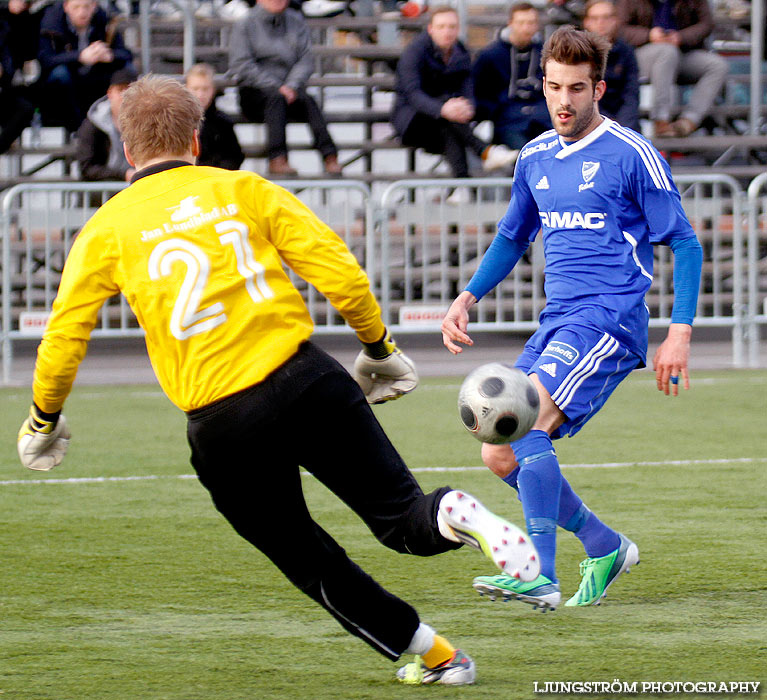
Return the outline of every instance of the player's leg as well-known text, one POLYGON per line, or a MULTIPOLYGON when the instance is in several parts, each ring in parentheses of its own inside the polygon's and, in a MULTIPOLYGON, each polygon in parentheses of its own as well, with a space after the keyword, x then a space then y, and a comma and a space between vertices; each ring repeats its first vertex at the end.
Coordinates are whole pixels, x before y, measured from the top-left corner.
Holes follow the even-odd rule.
MULTIPOLYGON (((640 359, 613 337, 601 330, 577 326, 559 328, 550 338, 531 370, 568 420, 551 432, 552 437, 573 436, 599 411, 617 386, 640 363, 640 359)), ((636 546, 607 525, 587 509, 566 481, 561 477, 557 520, 561 526, 574 532, 584 544, 588 557, 582 565, 582 582, 578 592, 565 605, 588 605, 596 603, 603 597, 607 587, 622 573, 639 560, 636 546)))
MULTIPOLYGON (((391 660, 395 660, 413 645, 420 623, 417 613, 409 604, 386 591, 348 557, 342 547, 311 518, 302 493, 301 479, 295 453, 291 448, 295 443, 292 400, 301 394, 290 381, 286 384, 279 371, 260 384, 190 415, 188 429, 193 464, 218 509, 240 535, 263 552, 293 584, 323 607, 347 630, 391 660)), ((418 653, 428 653, 429 649, 415 644, 418 653)), ((307 374, 299 372, 301 380, 309 381, 307 374)))
POLYGON ((539 565, 529 538, 515 526, 493 515, 477 499, 444 486, 428 494, 424 493, 379 424, 359 387, 342 367, 315 348, 306 359, 326 364, 329 371, 304 390, 304 399, 293 407, 294 422, 306 426, 305 439, 296 446, 298 461, 357 513, 381 542, 395 551, 425 556, 438 554, 466 543, 482 551, 502 569, 526 579, 536 576, 539 565), (338 425, 344 425, 344 436, 328 450, 316 449, 316 445, 324 441, 337 430, 338 425))
POLYGON ((483 446, 483 459, 490 463, 490 469, 518 491, 529 534, 539 554, 541 566, 540 576, 531 581, 525 582, 501 575, 476 577, 473 587, 482 595, 486 594, 491 598, 518 599, 544 611, 556 608, 561 598, 556 571, 556 531, 559 508, 560 487, 562 476, 549 433, 555 431, 566 419, 535 374, 530 374, 541 400, 538 419, 528 434, 510 446, 483 446))
MULTIPOLYGON (((601 407, 615 388, 639 362, 638 358, 624 348, 615 339, 600 331, 577 327, 548 333, 543 328, 531 338, 517 364, 530 373, 539 390, 542 408, 541 416, 530 434, 507 449, 503 446, 483 448, 483 458, 490 468, 508 484, 519 490, 529 530, 541 555, 542 577, 537 586, 504 580, 500 577, 478 577, 474 588, 493 597, 517 598, 543 608, 559 602, 559 592, 547 584, 556 582, 553 560, 556 544, 551 532, 553 513, 557 525, 575 533, 583 543, 588 556, 586 568, 590 575, 595 568, 608 570, 597 576, 597 586, 588 587, 589 596, 575 596, 583 602, 567 604, 591 604, 600 598, 613 580, 637 559, 634 545, 606 525, 586 507, 556 466, 556 455, 546 432, 556 437, 575 434, 601 407), (546 483, 551 490, 557 485, 557 508, 555 512, 551 491, 543 487, 546 483), (617 560, 619 572, 613 573, 613 565, 617 560)), ((590 581, 590 576, 584 576, 584 581, 590 581)))

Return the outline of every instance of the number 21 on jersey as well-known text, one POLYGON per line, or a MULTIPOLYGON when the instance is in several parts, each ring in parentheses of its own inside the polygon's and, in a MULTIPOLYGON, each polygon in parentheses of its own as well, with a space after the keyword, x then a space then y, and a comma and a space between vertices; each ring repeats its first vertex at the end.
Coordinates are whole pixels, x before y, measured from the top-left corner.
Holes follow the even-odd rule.
MULTIPOLYGON (((206 332, 225 322, 227 318, 222 302, 216 302, 203 309, 199 306, 210 272, 210 260, 202 248, 184 239, 173 238, 161 242, 153 249, 148 262, 148 272, 151 280, 157 280, 170 274, 174 263, 181 262, 186 266, 186 272, 173 308, 170 324, 171 334, 180 341, 195 335, 206 332)), ((244 223, 234 220, 225 220, 215 224, 215 230, 222 245, 231 245, 234 251, 238 273, 244 278, 247 291, 254 302, 258 303, 275 296, 265 279, 265 267, 256 260, 248 236, 248 228, 244 223)))

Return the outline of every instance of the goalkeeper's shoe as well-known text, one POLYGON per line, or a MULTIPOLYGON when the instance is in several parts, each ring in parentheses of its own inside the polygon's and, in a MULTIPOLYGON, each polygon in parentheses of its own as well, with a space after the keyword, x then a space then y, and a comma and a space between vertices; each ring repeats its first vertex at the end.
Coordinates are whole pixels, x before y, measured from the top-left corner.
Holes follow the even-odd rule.
POLYGON ((500 597, 504 602, 514 599, 531 604, 533 608, 545 612, 556 609, 560 603, 561 597, 559 584, 553 582, 544 575, 540 575, 534 580, 530 582, 521 581, 504 574, 476 577, 473 582, 473 588, 482 596, 486 595, 493 601, 500 597))
POLYGON ((407 664, 398 670, 396 676, 401 682, 409 684, 429 684, 462 685, 473 684, 476 678, 476 669, 474 661, 459 649, 457 649, 451 659, 434 668, 428 668, 422 662, 420 656, 416 656, 413 662, 407 664))
POLYGON ((631 566, 639 564, 638 546, 619 532, 620 544, 617 549, 605 556, 585 559, 580 565, 580 571, 582 578, 578 591, 564 604, 571 607, 578 606, 599 605, 606 594, 607 588, 624 572, 628 573, 631 566))
POLYGON ((536 549, 528 535, 511 523, 497 516, 484 507, 477 499, 461 491, 452 490, 440 500, 438 517, 446 524, 457 540, 480 550, 494 562, 501 570, 512 578, 527 581, 533 581, 540 573, 540 564, 536 549))

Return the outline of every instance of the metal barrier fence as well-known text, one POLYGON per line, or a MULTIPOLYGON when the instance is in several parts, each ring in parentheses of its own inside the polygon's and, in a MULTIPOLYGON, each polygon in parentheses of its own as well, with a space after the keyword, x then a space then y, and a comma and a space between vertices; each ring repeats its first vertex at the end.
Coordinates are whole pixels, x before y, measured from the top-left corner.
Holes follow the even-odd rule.
POLYGON ((748 361, 750 366, 756 366, 758 361, 760 326, 767 324, 767 173, 763 173, 752 181, 747 189, 749 218, 748 227, 748 288, 747 335, 749 342, 749 354, 748 361))
MULTIPOLYGON (((369 187, 360 181, 294 181, 285 184, 345 241, 367 271, 382 308, 385 322, 396 332, 434 331, 453 298, 468 282, 495 234, 497 223, 507 208, 512 179, 484 178, 472 180, 406 180, 390 184, 375 205, 369 187)), ((747 197, 734 178, 715 174, 676 177, 686 211, 705 249, 696 325, 731 328, 734 367, 758 364, 759 326, 767 322, 765 303, 767 278, 767 174, 753 180, 747 197), (746 236, 746 202, 748 206, 748 232, 746 236)), ((2 243, 1 314, 2 383, 9 382, 13 341, 40 335, 55 295, 64 261, 76 234, 100 203, 124 187, 124 183, 22 184, 5 191, 0 202, 2 243)), ((544 305, 542 244, 537 240, 509 276, 476 307, 475 330, 532 331, 544 305)), ((654 280, 647 296, 653 327, 669 323, 673 298, 673 256, 661 245, 656 252, 654 280)), ((130 336, 143 334, 122 295, 105 304, 93 336, 130 336)), ((318 333, 349 332, 339 314, 314 288, 290 273, 306 302, 318 333)))
MULTIPOLYGON (((385 322, 397 332, 435 328, 457 293, 463 289, 495 234, 497 222, 506 211, 511 184, 510 178, 474 180, 404 180, 393 183, 382 193, 378 227, 380 235, 377 258, 380 262, 378 295, 382 304, 385 322), (453 188, 463 190, 462 203, 450 203, 453 188)), ((735 178, 714 174, 676 177, 686 211, 704 247, 705 257, 695 325, 732 327, 733 335, 733 364, 743 365, 743 345, 746 334, 744 281, 746 277, 742 211, 744 195, 735 178)), ((542 244, 538 238, 510 275, 476 306, 475 330, 529 331, 537 327, 537 318, 544 305, 542 244)), ((646 298, 651 314, 651 326, 666 326, 670 321, 673 299, 673 257, 666 246, 656 248, 654 279, 646 298)))
MULTIPOLYGON (((9 383, 14 340, 41 336, 57 290, 64 261, 78 232, 101 203, 125 187, 125 183, 105 183, 59 184, 38 183, 17 185, 4 192, 0 203, 2 254, 0 349, 2 353, 2 383, 9 383)), ((341 237, 363 265, 375 266, 372 262, 372 215, 370 190, 365 183, 353 181, 310 181, 294 180, 284 185, 307 205, 341 237)), ((123 295, 118 295, 104 305, 91 337, 127 337, 144 335, 123 295)), ((304 281, 288 271, 292 280, 304 297, 318 333, 347 331, 342 318, 324 297, 304 281)))

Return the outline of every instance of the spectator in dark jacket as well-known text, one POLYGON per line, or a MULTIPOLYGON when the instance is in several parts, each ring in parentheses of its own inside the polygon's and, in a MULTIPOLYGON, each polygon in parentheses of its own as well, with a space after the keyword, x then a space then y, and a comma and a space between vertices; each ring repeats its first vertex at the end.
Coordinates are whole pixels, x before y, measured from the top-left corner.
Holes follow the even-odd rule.
POLYGON ((706 49, 705 42, 713 29, 713 20, 708 0, 617 0, 616 7, 623 37, 635 48, 641 75, 649 80, 653 88, 653 102, 651 116, 655 123, 655 136, 686 136, 695 131, 711 109, 724 84, 728 70, 726 60, 706 49), (690 98, 676 121, 670 121, 678 109, 676 95, 676 86, 678 82, 694 85, 690 98))
POLYGON ((131 63, 132 53, 125 47, 122 37, 96 0, 60 0, 46 10, 42 18, 39 53, 44 89, 44 116, 47 123, 62 125, 72 132, 78 128, 91 104, 106 93, 113 72, 131 63))
POLYGON ((215 102, 216 92, 214 68, 207 64, 201 63, 192 66, 185 78, 186 86, 197 98, 204 110, 204 117, 199 134, 201 152, 196 161, 197 165, 206 165, 237 171, 245 158, 236 135, 232 121, 228 116, 216 109, 215 102))
POLYGON ((5 153, 16 139, 20 136, 26 126, 30 123, 33 112, 33 105, 25 99, 13 84, 13 76, 15 71, 11 48, 11 30, 9 24, 4 18, 0 17, 0 153, 5 153))
POLYGON ((540 28, 538 10, 528 2, 517 2, 510 7, 508 25, 501 32, 500 37, 480 52, 473 67, 474 95, 477 106, 477 119, 490 119, 494 126, 493 142, 504 144, 515 149, 521 149, 525 143, 552 127, 543 92, 543 73, 540 64, 542 45, 536 38, 540 28))
POLYGON ((587 0, 583 22, 584 29, 600 35, 608 39, 612 45, 608 55, 605 75, 606 89, 599 103, 599 113, 612 119, 624 126, 640 132, 639 115, 639 69, 633 48, 617 36, 619 28, 617 16, 613 0, 587 0))
POLYGON ((490 146, 473 134, 470 124, 474 117, 475 108, 473 102, 469 52, 458 39, 459 23, 457 12, 453 8, 445 6, 434 8, 426 31, 415 38, 405 49, 398 63, 396 75, 396 95, 392 115, 392 122, 404 145, 423 148, 429 152, 444 155, 455 177, 467 177, 469 173, 466 150, 470 150, 482 158, 484 169, 491 170, 506 167, 513 163, 517 154, 504 146, 490 146))
POLYGON ((76 157, 80 168, 81 178, 87 181, 129 181, 135 171, 129 164, 125 157, 118 122, 123 93, 138 76, 132 68, 124 68, 113 73, 106 95, 95 102, 90 108, 77 133, 76 157))
POLYGON ((42 11, 32 12, 29 0, 8 0, 8 2, 0 4, 0 19, 5 20, 10 28, 10 34, 7 41, 7 45, 11 56, 14 73, 23 69, 25 63, 36 59, 38 48, 42 11))

